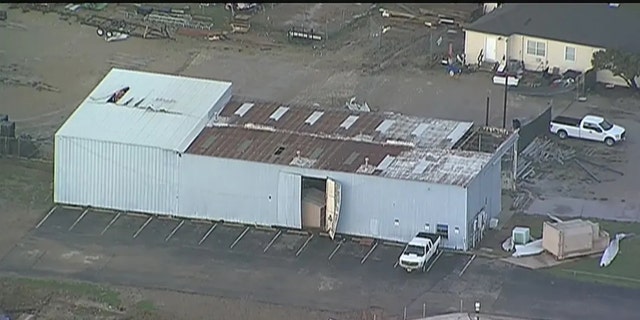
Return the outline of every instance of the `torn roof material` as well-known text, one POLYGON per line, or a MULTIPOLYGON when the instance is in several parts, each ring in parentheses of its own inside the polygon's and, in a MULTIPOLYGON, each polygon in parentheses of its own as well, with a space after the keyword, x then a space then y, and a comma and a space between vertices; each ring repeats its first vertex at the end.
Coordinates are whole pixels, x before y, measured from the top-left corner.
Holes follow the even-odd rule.
POLYGON ((216 118, 196 139, 186 152, 193 154, 323 170, 348 172, 392 178, 462 186, 467 186, 492 157, 491 153, 457 150, 453 146, 470 132, 473 123, 416 117, 392 113, 366 112, 355 112, 344 109, 322 109, 318 107, 284 106, 278 103, 252 101, 234 98, 224 107, 216 118), (250 103, 252 108, 245 108, 250 103))
POLYGON ((206 125, 206 123, 220 110, 214 110, 228 101, 231 96, 231 83, 218 81, 119 69, 112 69, 88 96, 84 100, 56 133, 56 136, 60 136, 154 147, 180 152, 184 152, 206 125))

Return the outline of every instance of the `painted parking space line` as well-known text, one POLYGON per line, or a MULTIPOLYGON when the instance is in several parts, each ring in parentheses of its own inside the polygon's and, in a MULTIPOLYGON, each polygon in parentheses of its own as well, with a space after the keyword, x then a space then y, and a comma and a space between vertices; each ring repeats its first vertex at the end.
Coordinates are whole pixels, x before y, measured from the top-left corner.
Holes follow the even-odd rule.
POLYGON ((133 236, 134 240, 136 238, 152 220, 153 218, 154 217, 150 216, 148 218, 135 233, 133 236))
POLYGON ((269 242, 265 247, 263 251, 263 253, 266 253, 269 249, 282 234, 282 230, 278 230, 278 231, 269 242))
POLYGON ((439 259, 442 255, 445 252, 441 250, 440 251, 433 260, 425 271, 425 272, 429 272, 431 269, 439 259))
POLYGON ((35 229, 37 229, 44 224, 45 221, 55 212, 58 207, 59 206, 53 206, 49 211, 35 227, 35 229))
POLYGON ((362 259, 361 258, 360 264, 364 264, 369 257, 374 251, 378 246, 379 242, 377 241, 375 241, 369 250, 362 259))
POLYGON ((202 244, 217 227, 218 225, 218 223, 213 223, 211 227, 208 230, 203 236, 199 242, 198 245, 202 245, 202 244))
POLYGON ((85 208, 78 218, 74 221, 72 225, 68 228, 68 231, 71 231, 86 215, 89 211, 89 208, 85 208))
POLYGON ((460 272, 459 275, 459 277, 463 277, 462 276, 467 269, 469 267, 476 257, 475 253, 468 261, 460 272))
POLYGON ((306 240, 298 250, 295 255, 297 258, 300 255, 307 246, 312 239, 313 239, 314 235, 315 234, 310 234, 306 240))
POLYGON ((345 239, 343 239, 339 241, 334 249, 330 254, 328 257, 328 260, 331 260, 339 250, 345 242, 345 239))
POLYGON ((122 212, 118 212, 114 217, 105 227, 100 234, 100 235, 104 235, 109 228, 119 219, 122 214, 122 212))
POLYGON ((250 228, 248 225, 242 232, 234 241, 230 246, 229 248, 232 249, 236 246, 239 241, 245 236, 250 229, 250 228))
POLYGON ((185 222, 185 220, 181 220, 179 224, 169 233, 165 239, 165 242, 168 242, 178 230, 182 227, 185 222))

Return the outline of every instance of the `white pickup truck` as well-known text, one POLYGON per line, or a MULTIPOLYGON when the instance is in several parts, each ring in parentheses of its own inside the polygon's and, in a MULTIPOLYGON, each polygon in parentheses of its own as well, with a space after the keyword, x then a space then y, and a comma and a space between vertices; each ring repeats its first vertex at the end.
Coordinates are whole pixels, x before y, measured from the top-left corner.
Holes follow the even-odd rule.
POLYGON ((412 272, 414 270, 421 269, 423 272, 427 270, 428 263, 432 258, 436 256, 441 241, 441 237, 435 234, 420 232, 409 242, 399 259, 399 265, 408 272, 412 272))
POLYGON ((550 132, 557 135, 559 138, 564 139, 568 137, 604 142, 606 145, 611 146, 625 139, 625 128, 614 124, 599 116, 588 115, 581 118, 583 119, 561 116, 555 117, 550 123, 550 132))

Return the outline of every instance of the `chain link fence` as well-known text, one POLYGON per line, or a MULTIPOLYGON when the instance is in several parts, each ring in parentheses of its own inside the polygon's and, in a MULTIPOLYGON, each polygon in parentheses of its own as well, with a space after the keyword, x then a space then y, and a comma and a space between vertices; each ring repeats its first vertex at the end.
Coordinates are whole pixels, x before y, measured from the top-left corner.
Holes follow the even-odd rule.
POLYGON ((43 159, 43 155, 40 149, 36 140, 30 137, 0 137, 0 156, 5 157, 14 157, 28 159, 43 159))

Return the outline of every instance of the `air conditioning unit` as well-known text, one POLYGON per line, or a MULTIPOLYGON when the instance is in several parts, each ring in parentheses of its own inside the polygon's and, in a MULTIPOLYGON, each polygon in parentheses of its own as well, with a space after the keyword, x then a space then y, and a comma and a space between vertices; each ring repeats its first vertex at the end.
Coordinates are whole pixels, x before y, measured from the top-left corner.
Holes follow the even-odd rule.
POLYGON ((515 227, 512 231, 512 240, 514 245, 523 245, 529 242, 530 238, 530 228, 526 227, 515 227))
POLYGON ((617 8, 621 5, 618 3, 610 3, 607 5, 611 8, 617 8))

